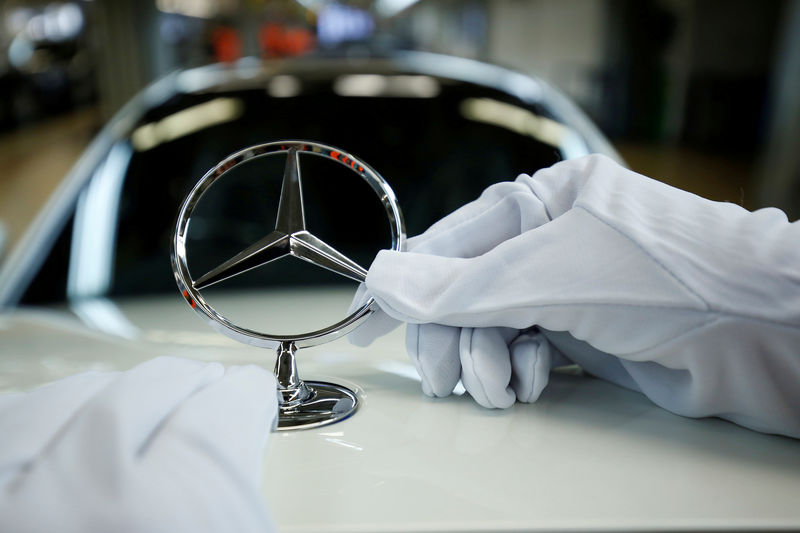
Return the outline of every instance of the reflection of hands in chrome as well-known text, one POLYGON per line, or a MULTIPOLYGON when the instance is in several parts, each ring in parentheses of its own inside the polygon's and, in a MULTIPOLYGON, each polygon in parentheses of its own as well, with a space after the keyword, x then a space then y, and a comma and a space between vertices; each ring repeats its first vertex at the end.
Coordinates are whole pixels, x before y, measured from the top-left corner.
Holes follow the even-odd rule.
POLYGON ((124 372, 78 374, 27 393, 0 395, 0 528, 4 531, 53 531, 66 532, 121 531, 193 532, 274 531, 260 492, 262 452, 277 412, 276 382, 272 373, 255 366, 225 368, 217 363, 205 363, 173 358, 157 358, 124 372))
POLYGON ((766 209, 751 213, 733 204, 712 202, 630 172, 603 156, 589 156, 489 187, 480 198, 449 215, 409 242, 409 253, 383 251, 376 257, 357 299, 371 293, 383 310, 350 336, 352 343, 366 345, 401 321, 408 322, 407 348, 422 378, 426 395, 447 396, 460 379, 477 402, 487 407, 508 407, 516 400, 534 402, 547 384, 549 369, 570 360, 597 376, 641 392, 662 407, 687 416, 719 416, 756 430, 800 436, 800 223, 790 224, 780 210, 766 209))

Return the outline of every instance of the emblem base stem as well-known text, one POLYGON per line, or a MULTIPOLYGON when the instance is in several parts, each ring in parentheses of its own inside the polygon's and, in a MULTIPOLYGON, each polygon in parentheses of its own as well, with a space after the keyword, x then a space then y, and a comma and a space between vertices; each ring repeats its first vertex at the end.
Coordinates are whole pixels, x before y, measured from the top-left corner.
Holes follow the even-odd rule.
POLYGON ((279 408, 277 431, 304 429, 323 426, 345 419, 355 412, 358 406, 358 399, 355 393, 346 387, 326 382, 305 382, 299 378, 296 361, 296 347, 293 342, 285 341, 278 346, 275 368, 275 374, 278 382, 279 408))
POLYGON ((289 408, 301 402, 307 401, 312 395, 311 391, 305 383, 299 377, 296 362, 296 347, 294 343, 283 341, 277 349, 277 356, 274 372, 278 382, 278 388, 281 397, 280 402, 281 408, 289 408))

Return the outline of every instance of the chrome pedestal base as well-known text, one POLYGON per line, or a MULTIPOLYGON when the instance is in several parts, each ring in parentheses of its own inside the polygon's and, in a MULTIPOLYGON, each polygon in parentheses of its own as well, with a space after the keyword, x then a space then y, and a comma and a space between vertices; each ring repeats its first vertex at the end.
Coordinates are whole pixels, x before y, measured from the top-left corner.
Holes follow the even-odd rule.
POLYGON ((305 382, 306 387, 311 391, 311 396, 305 401, 294 405, 280 404, 277 430, 281 431, 312 428, 334 423, 349 417, 358 408, 358 399, 354 392, 344 387, 335 384, 324 382, 305 382))
POLYGON ((278 348, 275 370, 280 398, 278 421, 276 431, 282 431, 313 428, 338 422, 350 416, 358 407, 358 398, 354 392, 343 386, 325 382, 305 382, 299 378, 295 359, 296 348, 293 342, 282 342, 278 348))

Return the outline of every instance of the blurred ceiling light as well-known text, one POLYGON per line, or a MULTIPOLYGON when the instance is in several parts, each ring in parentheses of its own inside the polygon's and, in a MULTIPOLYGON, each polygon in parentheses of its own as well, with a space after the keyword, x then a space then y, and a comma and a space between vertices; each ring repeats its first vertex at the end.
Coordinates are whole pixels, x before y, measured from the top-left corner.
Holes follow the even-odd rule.
POLYGON ((5 20, 6 27, 10 35, 16 35, 24 31, 29 21, 34 15, 34 9, 27 7, 10 8, 5 20))
POLYGON ((163 143, 168 142, 213 126, 234 120, 242 115, 244 106, 241 99, 231 98, 218 98, 180 111, 158 121, 143 125, 134 130, 131 138, 134 148, 138 151, 144 151, 149 150, 163 143))
POLYGON ((53 12, 53 19, 58 32, 63 39, 71 39, 77 37, 83 29, 84 25, 84 18, 82 10, 77 4, 71 3, 66 3, 56 8, 53 12))
POLYGON ((37 12, 27 10, 18 12, 13 21, 8 21, 6 25, 18 28, 17 35, 24 32, 33 42, 43 41, 62 42, 76 38, 84 28, 84 17, 81 9, 76 3, 48 4, 44 10, 37 12))
POLYGON ((553 147, 561 148, 579 140, 574 132, 569 128, 554 120, 537 115, 528 110, 515 105, 502 102, 488 98, 468 98, 461 103, 460 110, 463 116, 467 119, 499 126, 523 135, 527 135, 553 147))
POLYGON ((333 88, 334 92, 341 96, 352 97, 392 97, 431 98, 436 97, 440 91, 440 84, 436 79, 429 76, 415 75, 404 75, 388 76, 373 74, 359 74, 357 75, 346 75, 340 76, 335 80, 333 88))
POLYGON ((375 5, 375 10, 383 17, 391 17, 414 5, 419 0, 376 0, 375 5))
POLYGON ((333 46, 342 42, 363 40, 371 36, 375 28, 375 22, 372 15, 364 10, 333 3, 326 6, 320 10, 317 19, 317 34, 319 42, 326 46, 333 46))
POLYGON ((162 12, 207 19, 212 18, 218 15, 231 14, 235 13, 238 8, 238 0, 156 0, 156 8, 162 12))
POLYGON ((44 14, 38 14, 31 17, 28 21, 25 30, 26 34, 34 41, 42 41, 46 39, 47 31, 44 14))
POLYGON ((280 98, 285 98, 297 96, 301 91, 301 83, 297 77, 289 75, 278 75, 270 79, 267 86, 267 92, 271 97, 280 98))
POLYGON ((19 33, 11 42, 8 49, 8 60, 11 65, 20 70, 24 69, 26 67, 33 57, 35 50, 34 46, 26 36, 25 33, 19 33))
POLYGON ((10 11, 5 20, 5 25, 11 35, 15 36, 24 33, 33 41, 45 41, 60 42, 76 38, 84 28, 84 16, 81 7, 72 1, 64 3, 51 3, 42 8, 16 8, 10 11))

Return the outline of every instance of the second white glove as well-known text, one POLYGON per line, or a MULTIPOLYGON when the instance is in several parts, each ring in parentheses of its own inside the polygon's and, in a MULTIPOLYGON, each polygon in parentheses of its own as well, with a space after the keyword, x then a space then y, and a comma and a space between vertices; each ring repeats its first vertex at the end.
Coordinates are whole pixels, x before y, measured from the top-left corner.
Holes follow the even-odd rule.
POLYGON ((162 357, 142 364, 126 372, 90 373, 76 375, 25 393, 0 396, 0 531, 29 532, 230 532, 266 532, 274 530, 260 490, 263 473, 260 467, 266 441, 277 414, 276 382, 271 372, 255 366, 225 368, 221 364, 162 357))

